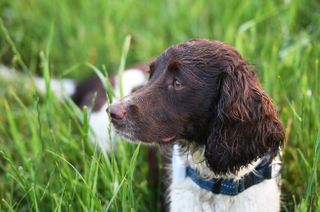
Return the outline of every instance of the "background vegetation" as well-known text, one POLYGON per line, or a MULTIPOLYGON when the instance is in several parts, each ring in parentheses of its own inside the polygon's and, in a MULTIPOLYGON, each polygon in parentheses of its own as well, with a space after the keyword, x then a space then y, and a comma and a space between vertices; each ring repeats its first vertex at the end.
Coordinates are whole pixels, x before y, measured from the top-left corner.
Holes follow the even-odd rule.
MULTIPOLYGON (((0 0, 0 63, 15 67, 26 75, 39 74, 59 78, 66 77, 81 78, 94 75, 93 71, 84 65, 87 61, 102 70, 104 65, 109 72, 117 72, 121 58, 122 48, 126 35, 132 35, 131 46, 127 58, 127 65, 147 61, 158 55, 170 45, 196 37, 222 40, 235 46, 251 63, 256 65, 258 74, 265 89, 278 106, 282 121, 286 127, 287 139, 284 151, 283 182, 283 210, 315 211, 320 203, 319 192, 319 177, 320 133, 319 127, 320 89, 319 59, 320 51, 320 2, 316 0, 277 0, 263 1, 249 0, 245 1, 231 0, 198 1, 185 0, 165 1, 131 0, 115 1, 109 0, 79 1, 45 0, 0 0)), ((41 95, 17 78, 14 83, 0 80, 0 211, 31 210, 39 211, 56 210, 89 211, 109 209, 113 211, 153 211, 160 206, 159 191, 151 189, 147 178, 148 170, 145 147, 120 142, 114 154, 105 155, 95 150, 88 139, 87 110, 74 112, 74 106, 69 102, 59 102, 51 95, 41 95)))

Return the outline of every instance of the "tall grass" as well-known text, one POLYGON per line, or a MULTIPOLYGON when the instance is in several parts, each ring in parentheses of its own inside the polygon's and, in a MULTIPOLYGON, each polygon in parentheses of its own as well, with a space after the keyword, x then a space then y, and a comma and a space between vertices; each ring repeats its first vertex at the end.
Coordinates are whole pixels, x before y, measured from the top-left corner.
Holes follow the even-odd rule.
MULTIPOLYGON (((98 73, 101 78, 107 69, 108 73, 123 69, 125 57, 127 64, 147 61, 156 56, 170 45, 196 37, 202 37, 222 40, 235 46, 256 68, 260 79, 266 91, 274 100, 279 110, 281 118, 286 128, 287 140, 284 150, 283 184, 282 188, 284 208, 288 210, 315 210, 320 203, 319 190, 320 119, 319 115, 320 101, 319 47, 320 29, 320 3, 316 0, 239 1, 235 0, 225 1, 186 0, 168 1, 134 1, 130 0, 118 1, 104 0, 98 1, 80 1, 4 0, 0 2, 1 29, 0 34, 0 61, 32 75, 36 73, 44 76, 48 84, 51 77, 68 77, 81 78, 98 73), (131 35, 131 46, 126 58, 123 47, 126 35, 131 35)), ((28 85, 23 84, 24 80, 18 79, 14 82, 0 82, 0 174, 0 210, 76 210, 149 211, 159 207, 159 198, 150 187, 147 180, 148 170, 145 148, 119 141, 114 154, 105 155, 95 149, 88 140, 87 110, 74 112, 75 108, 70 101, 64 102, 57 101, 49 92, 42 96, 28 85)))

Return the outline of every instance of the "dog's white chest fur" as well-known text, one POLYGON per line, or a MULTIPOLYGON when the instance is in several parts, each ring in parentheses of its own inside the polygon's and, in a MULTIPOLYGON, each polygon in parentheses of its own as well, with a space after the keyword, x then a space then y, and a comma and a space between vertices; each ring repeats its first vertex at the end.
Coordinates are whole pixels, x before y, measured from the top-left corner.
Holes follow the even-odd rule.
POLYGON ((190 165, 190 160, 179 154, 179 147, 175 144, 172 159, 172 183, 170 187, 170 192, 169 196, 170 200, 170 211, 174 212, 181 211, 185 212, 190 211, 198 212, 203 211, 215 211, 219 212, 230 211, 239 211, 243 212, 256 211, 280 211, 280 191, 275 178, 268 180, 262 182, 249 188, 235 196, 217 195, 211 192, 202 189, 189 178, 185 176, 185 165, 190 165))

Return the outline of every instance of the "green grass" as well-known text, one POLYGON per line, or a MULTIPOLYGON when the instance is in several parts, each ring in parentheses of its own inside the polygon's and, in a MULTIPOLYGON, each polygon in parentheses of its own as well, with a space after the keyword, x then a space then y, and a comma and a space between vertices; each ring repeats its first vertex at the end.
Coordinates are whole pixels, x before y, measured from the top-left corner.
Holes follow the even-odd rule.
MULTIPOLYGON (((99 70, 106 70, 110 73, 123 70, 125 58, 127 65, 147 61, 158 55, 171 44, 182 42, 190 38, 199 37, 222 40, 235 46, 256 68, 261 81, 266 91, 274 100, 279 110, 281 118, 286 128, 287 140, 284 151, 283 182, 283 205, 285 209, 301 211, 316 210, 320 202, 319 194, 320 118, 320 75, 319 70, 320 48, 320 3, 316 0, 239 1, 235 0, 198 1, 126 0, 122 1, 100 0, 93 1, 2 0, 0 4, 0 62, 20 69, 28 76, 36 73, 49 80, 52 76, 81 78, 96 74, 91 63, 99 70), (131 45, 127 56, 124 47, 126 35, 131 35, 131 45)), ((104 155, 93 147, 88 139, 87 110, 75 112, 71 102, 59 102, 49 93, 41 95, 18 79, 15 83, 1 81, 0 87, 0 210, 11 211, 31 209, 37 211, 55 210, 59 211, 74 210, 100 211, 108 208, 112 211, 151 211, 159 207, 159 194, 150 188, 148 181, 148 172, 146 148, 119 141, 115 154, 104 155)))

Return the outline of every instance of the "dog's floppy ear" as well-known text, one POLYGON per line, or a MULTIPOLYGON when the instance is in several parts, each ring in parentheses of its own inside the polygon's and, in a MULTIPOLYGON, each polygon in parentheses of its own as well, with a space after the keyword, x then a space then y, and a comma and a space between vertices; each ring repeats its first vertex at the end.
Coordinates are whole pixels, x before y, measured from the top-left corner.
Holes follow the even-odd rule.
POLYGON ((251 66, 244 61, 238 53, 226 59, 223 70, 220 76, 220 96, 218 102, 215 106, 217 113, 217 117, 212 124, 212 130, 207 140, 205 152, 206 161, 211 169, 217 173, 236 172, 243 166, 247 165, 254 160, 268 153, 274 154, 282 144, 284 137, 283 127, 278 118, 278 114, 273 103, 263 90, 251 66))

